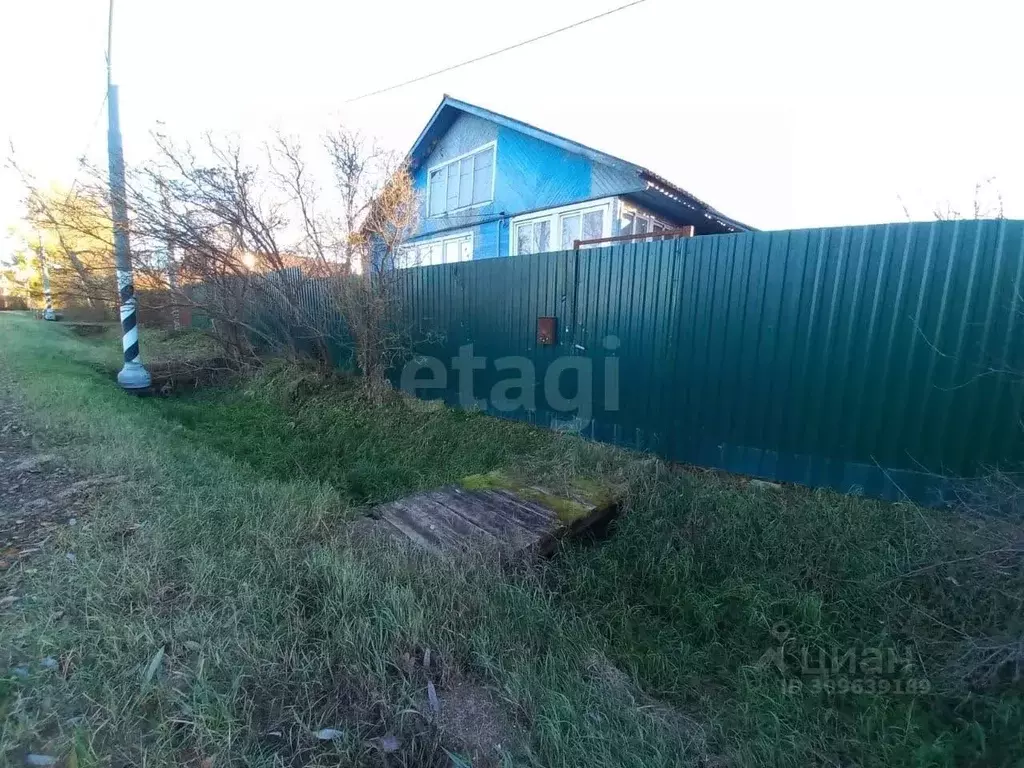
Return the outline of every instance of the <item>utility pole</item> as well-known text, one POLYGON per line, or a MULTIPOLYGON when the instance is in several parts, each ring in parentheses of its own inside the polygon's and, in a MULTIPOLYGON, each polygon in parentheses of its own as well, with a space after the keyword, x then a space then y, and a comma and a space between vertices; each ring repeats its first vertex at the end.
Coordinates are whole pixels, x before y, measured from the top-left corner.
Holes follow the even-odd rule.
POLYGON ((141 360, 137 322, 136 301, 129 248, 124 160, 119 120, 118 89, 112 82, 112 42, 113 0, 110 0, 108 18, 107 75, 108 133, 108 158, 117 281, 118 282, 124 365, 117 377, 118 382, 125 390, 136 391, 148 388, 151 383, 151 377, 141 360))
POLYGON ((43 318, 49 321, 55 321, 56 319, 52 306, 52 298, 48 266, 46 260, 41 235, 38 238, 38 256, 42 277, 45 306, 43 318))

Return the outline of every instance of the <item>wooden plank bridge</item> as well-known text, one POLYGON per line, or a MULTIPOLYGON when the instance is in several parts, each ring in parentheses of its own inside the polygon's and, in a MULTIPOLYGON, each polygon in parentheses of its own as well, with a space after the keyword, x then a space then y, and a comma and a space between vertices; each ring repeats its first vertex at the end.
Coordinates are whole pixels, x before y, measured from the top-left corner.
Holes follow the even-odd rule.
POLYGON ((376 507, 373 514, 393 532, 432 552, 498 549, 550 553, 560 538, 578 534, 606 520, 616 512, 617 502, 615 494, 595 483, 579 480, 573 481, 567 490, 557 493, 544 488, 518 484, 499 471, 465 478, 458 484, 416 494, 376 507))

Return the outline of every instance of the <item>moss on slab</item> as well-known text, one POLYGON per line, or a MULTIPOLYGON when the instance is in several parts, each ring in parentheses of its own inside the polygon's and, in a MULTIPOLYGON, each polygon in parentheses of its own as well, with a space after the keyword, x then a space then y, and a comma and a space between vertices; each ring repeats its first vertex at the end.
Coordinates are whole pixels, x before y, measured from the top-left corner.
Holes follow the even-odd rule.
POLYGON ((524 498, 553 510, 556 514, 560 523, 567 526, 584 519, 595 511, 594 507, 585 505, 571 499, 557 496, 536 488, 524 488, 516 491, 517 494, 524 498))
POLYGON ((459 482, 460 486, 467 490, 506 490, 515 491, 518 486, 499 470, 495 470, 484 474, 476 474, 463 477, 459 482))
POLYGON ((618 502, 619 493, 611 486, 601 481, 585 477, 576 477, 569 481, 574 494, 598 508, 614 505, 618 502))
POLYGON ((599 481, 585 478, 574 478, 570 483, 569 494, 560 495, 545 489, 524 484, 516 481, 500 470, 496 470, 488 473, 467 476, 461 479, 459 485, 466 490, 505 490, 515 494, 524 499, 548 508, 554 511, 561 525, 569 526, 595 513, 602 514, 615 503, 615 493, 599 481))

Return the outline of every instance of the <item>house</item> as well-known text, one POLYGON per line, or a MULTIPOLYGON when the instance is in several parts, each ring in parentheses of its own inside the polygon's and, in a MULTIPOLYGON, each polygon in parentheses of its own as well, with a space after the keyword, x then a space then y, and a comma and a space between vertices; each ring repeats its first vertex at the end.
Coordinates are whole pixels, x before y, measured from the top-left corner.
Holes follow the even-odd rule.
POLYGON ((570 249, 577 240, 663 232, 692 224, 697 235, 746 231, 752 228, 730 218, 669 181, 644 168, 525 123, 445 95, 406 158, 421 205, 417 229, 402 253, 401 266, 426 265, 570 249))

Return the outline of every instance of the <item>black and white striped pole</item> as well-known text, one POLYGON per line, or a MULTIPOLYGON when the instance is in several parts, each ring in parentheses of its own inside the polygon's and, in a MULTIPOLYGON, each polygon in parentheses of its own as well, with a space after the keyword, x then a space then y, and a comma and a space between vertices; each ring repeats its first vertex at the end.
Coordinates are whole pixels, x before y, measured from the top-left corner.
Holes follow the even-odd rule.
POLYGON ((118 90, 112 83, 111 73, 113 0, 110 0, 108 23, 107 74, 108 136, 108 164, 114 238, 115 262, 119 296, 124 364, 117 377, 120 387, 130 391, 146 390, 151 384, 151 376, 141 362, 135 295, 129 246, 124 161, 119 119, 118 90))
POLYGON ((38 244, 38 256, 42 278, 45 306, 43 316, 44 320, 52 321, 56 320, 52 304, 52 298, 48 266, 46 260, 41 235, 38 244))

